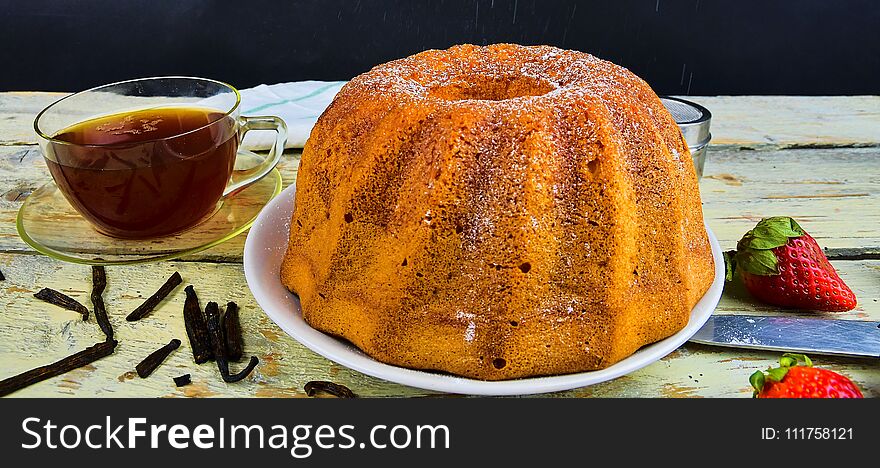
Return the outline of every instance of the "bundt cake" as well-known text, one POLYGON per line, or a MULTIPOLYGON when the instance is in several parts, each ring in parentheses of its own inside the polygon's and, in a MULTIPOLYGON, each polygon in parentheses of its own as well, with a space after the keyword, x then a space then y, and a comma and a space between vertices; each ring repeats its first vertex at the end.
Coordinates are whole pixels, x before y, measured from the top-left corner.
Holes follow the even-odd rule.
POLYGON ((461 45, 445 50, 431 50, 378 66, 347 83, 318 120, 302 153, 288 247, 281 270, 282 282, 300 298, 305 321, 318 330, 346 339, 377 360, 394 365, 494 380, 604 369, 643 346, 669 336, 686 326, 691 310, 713 281, 714 265, 703 221, 697 181, 686 143, 675 123, 650 86, 626 69, 584 53, 550 47, 501 44, 486 46, 461 45))

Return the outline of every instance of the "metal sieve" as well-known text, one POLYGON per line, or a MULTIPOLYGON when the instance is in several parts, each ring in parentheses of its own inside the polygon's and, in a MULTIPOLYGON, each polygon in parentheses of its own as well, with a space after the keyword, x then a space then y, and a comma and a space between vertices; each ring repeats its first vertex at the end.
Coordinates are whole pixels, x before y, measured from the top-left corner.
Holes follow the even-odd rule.
POLYGON ((709 110, 697 103, 674 97, 662 96, 661 101, 670 113, 678 125, 689 147, 698 177, 702 177, 707 148, 711 138, 710 128, 711 114, 709 110))

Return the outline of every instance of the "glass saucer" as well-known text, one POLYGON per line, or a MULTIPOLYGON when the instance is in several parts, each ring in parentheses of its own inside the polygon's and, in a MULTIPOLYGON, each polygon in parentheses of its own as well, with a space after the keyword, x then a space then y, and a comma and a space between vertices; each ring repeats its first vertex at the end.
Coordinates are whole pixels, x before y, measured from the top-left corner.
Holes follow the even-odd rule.
MULTIPOLYGON (((50 182, 37 189, 28 196, 19 210, 17 218, 17 230, 20 237, 35 250, 50 257, 69 262, 92 265, 116 265, 152 262, 172 259, 198 252, 220 244, 247 230, 252 224, 263 207, 281 191, 282 181, 280 173, 275 169, 263 178, 240 191, 227 197, 215 213, 197 225, 178 234, 142 240, 120 239, 100 233, 71 206, 54 182, 50 182)), ((237 155, 236 170, 258 164, 263 158, 255 154, 243 151, 237 155)))

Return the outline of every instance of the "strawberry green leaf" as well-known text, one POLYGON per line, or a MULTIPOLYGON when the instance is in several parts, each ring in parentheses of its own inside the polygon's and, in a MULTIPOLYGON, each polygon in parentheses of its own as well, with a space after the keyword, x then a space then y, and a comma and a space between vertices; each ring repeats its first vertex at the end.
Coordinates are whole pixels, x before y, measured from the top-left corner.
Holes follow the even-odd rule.
POLYGON ((797 365, 798 361, 803 361, 807 367, 812 367, 813 363, 809 357, 803 354, 789 353, 785 353, 780 360, 780 364, 784 367, 789 367, 797 365), (783 362, 783 359, 794 361, 790 365, 786 366, 783 362))
POLYGON ((756 226, 756 228, 765 228, 773 231, 790 238, 803 236, 805 233, 795 220, 789 217, 773 217, 762 219, 756 226))
POLYGON ((765 227, 757 227, 748 233, 744 238, 745 242, 745 246, 755 249, 767 250, 784 245, 788 242, 789 238, 785 233, 765 227))
POLYGON ((746 233, 741 242, 742 247, 746 247, 765 250, 775 248, 786 244, 790 238, 797 237, 801 237, 804 233, 803 231, 792 218, 786 217, 763 218, 753 229, 746 233))
POLYGON ((781 382, 787 374, 790 368, 786 367, 781 367, 779 368, 775 368, 767 370, 767 378, 774 381, 781 382))
POLYGON ((792 357, 788 355, 782 355, 784 356, 780 358, 780 366, 784 368, 789 368, 795 366, 797 363, 797 359, 792 357))
POLYGON ((779 274, 777 258, 771 250, 763 250, 747 249, 739 252, 735 257, 737 267, 748 272, 756 275, 767 276, 775 275, 779 274))
POLYGON ((762 390, 764 386, 765 382, 765 377, 763 371, 756 371, 749 377, 749 381, 752 386, 755 390, 756 394, 762 390))
POLYGON ((723 252, 723 257, 725 265, 725 281, 729 282, 733 280, 733 277, 736 266, 735 256, 737 252, 734 250, 723 252))
POLYGON ((797 234, 797 236, 791 236, 794 237, 800 237, 806 234, 806 233, 802 228, 794 219, 790 218, 789 219, 791 227, 793 233, 797 234))
POLYGON ((801 237, 805 234, 802 228, 790 217, 772 217, 762 219, 753 229, 747 232, 737 244, 737 253, 733 260, 736 266, 749 273, 762 276, 779 275, 778 262, 771 249, 786 245, 791 238, 801 237))

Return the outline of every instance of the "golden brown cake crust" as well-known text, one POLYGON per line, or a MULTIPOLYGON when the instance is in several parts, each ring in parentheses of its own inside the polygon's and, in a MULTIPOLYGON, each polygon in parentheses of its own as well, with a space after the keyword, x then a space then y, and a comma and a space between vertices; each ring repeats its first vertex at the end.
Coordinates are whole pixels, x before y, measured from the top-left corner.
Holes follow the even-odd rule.
POLYGON ((501 44, 481 47, 466 44, 442 51, 431 50, 375 67, 346 84, 318 121, 302 153, 289 246, 280 272, 284 284, 300 297, 305 320, 316 329, 347 339, 371 356, 389 364, 493 380, 585 371, 608 367, 643 346, 674 334, 687 323, 690 311, 712 283, 714 267, 703 219, 696 176, 686 145, 673 119, 648 85, 626 69, 584 53, 543 46, 501 44))

